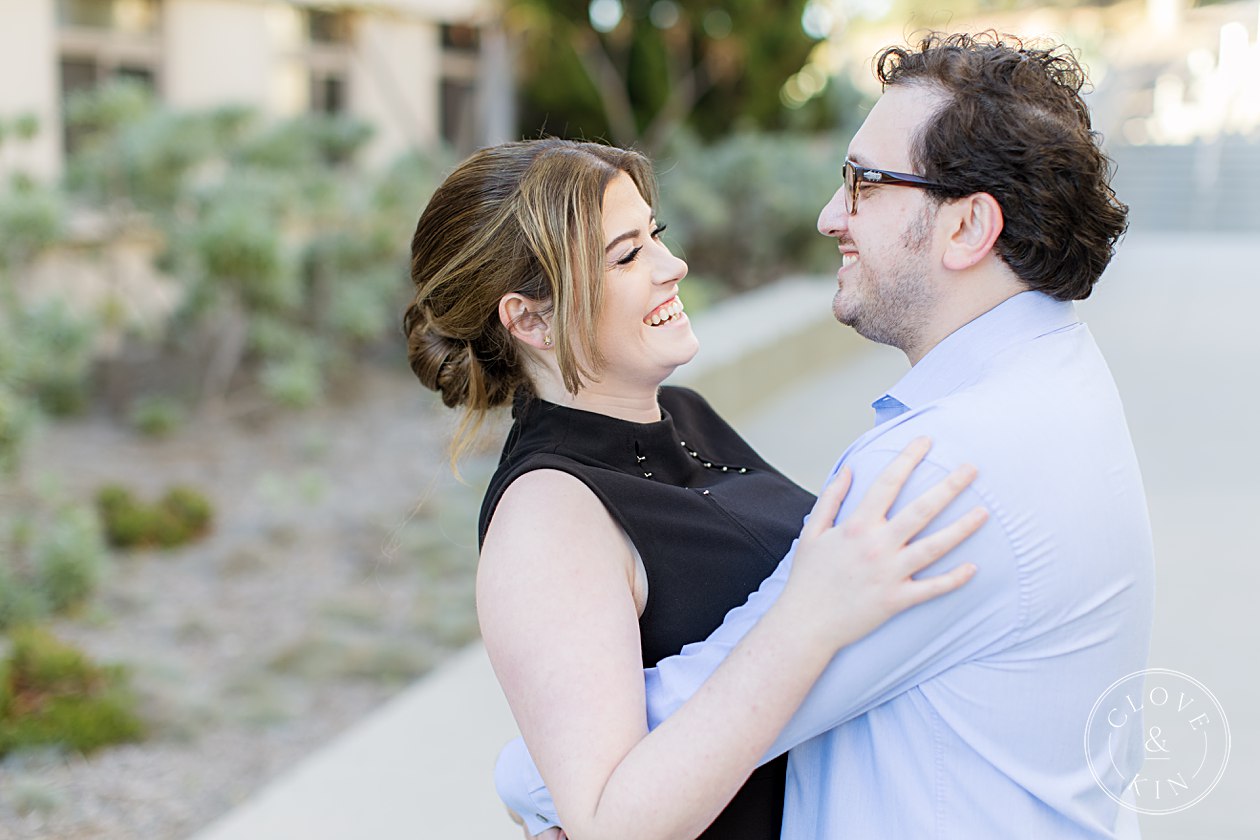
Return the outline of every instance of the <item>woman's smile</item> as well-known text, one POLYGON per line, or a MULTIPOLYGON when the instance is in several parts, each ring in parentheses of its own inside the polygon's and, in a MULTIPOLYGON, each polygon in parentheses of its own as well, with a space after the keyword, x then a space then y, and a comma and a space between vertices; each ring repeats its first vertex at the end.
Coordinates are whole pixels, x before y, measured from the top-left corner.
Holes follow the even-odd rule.
POLYGON ((679 324, 686 319, 683 304, 680 298, 676 295, 654 309, 643 320, 644 324, 653 327, 667 325, 679 324))

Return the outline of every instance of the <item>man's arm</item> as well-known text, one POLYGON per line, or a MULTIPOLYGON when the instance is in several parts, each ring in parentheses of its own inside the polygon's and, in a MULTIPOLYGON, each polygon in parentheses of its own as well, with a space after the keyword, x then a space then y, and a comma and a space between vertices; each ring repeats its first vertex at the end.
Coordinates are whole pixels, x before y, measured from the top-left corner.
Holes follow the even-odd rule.
MULTIPOLYGON (((863 638, 839 650, 766 755, 764 762, 811 738, 853 718, 960 663, 1009 641, 1018 621, 1017 573, 1010 542, 999 518, 996 514, 973 536, 920 574, 937 575, 968 561, 977 565, 977 573, 967 586, 899 614, 863 638)), ((694 643, 645 672, 649 726, 654 728, 692 695, 780 595, 791 570, 796 544, 772 575, 703 642, 694 643)), ((870 450, 855 453, 847 462, 854 472, 854 484, 836 520, 842 523, 896 451, 870 450)), ((977 505, 993 506, 983 495, 983 474, 920 535, 926 536, 977 505)), ((949 472, 944 466, 926 460, 916 469, 889 515, 949 472)))
MULTIPOLYGON (((969 585, 900 614, 864 638, 847 646, 834 658, 762 760, 766 761, 983 651, 1004 642, 1015 625, 1017 604, 1014 563, 1009 543, 999 522, 990 521, 959 547, 920 574, 933 576, 970 561, 979 568, 969 585)), ((728 613, 722 625, 704 641, 692 644, 645 672, 649 728, 655 728, 699 689, 779 597, 792 569, 796 543, 774 572, 744 604, 728 613)), ((557 822, 551 797, 520 739, 504 749, 496 769, 496 785, 505 803, 523 817, 534 834, 557 822)), ((899 451, 881 450, 857 452, 846 461, 854 469, 854 483, 836 519, 841 523, 852 513, 880 473, 899 451)), ((889 516, 944 477, 950 470, 926 461, 915 470, 889 516)), ((924 537, 987 501, 972 485, 923 531, 924 537)))

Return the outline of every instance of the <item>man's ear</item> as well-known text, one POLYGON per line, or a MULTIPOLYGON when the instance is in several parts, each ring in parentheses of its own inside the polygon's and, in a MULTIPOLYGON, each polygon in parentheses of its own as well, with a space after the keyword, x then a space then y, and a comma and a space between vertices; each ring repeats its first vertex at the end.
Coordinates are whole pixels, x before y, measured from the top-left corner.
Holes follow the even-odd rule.
POLYGON ((947 203, 948 213, 948 237, 943 258, 944 267, 953 270, 964 270, 978 263, 990 253, 1004 226, 1004 219, 1000 205, 991 194, 980 192, 947 203))
POLYGON ((549 312, 545 315, 539 312, 546 312, 546 307, 542 304, 518 293, 510 293, 503 296, 500 300, 498 308, 499 319, 513 337, 526 344, 540 350, 550 350, 553 344, 553 339, 550 333, 549 312))

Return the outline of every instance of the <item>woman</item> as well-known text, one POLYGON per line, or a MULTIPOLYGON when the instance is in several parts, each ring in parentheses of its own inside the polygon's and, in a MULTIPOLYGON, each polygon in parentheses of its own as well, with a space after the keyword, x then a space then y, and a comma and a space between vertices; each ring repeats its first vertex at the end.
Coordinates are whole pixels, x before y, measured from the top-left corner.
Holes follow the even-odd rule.
POLYGON ((696 697, 650 734, 645 726, 642 668, 705 636, 771 572, 788 549, 814 499, 763 461, 696 393, 660 384, 698 348, 677 292, 687 267, 661 243, 651 165, 637 153, 593 144, 543 140, 487 148, 463 163, 434 194, 420 219, 411 248, 416 297, 405 317, 411 365, 423 383, 466 414, 453 448, 457 457, 488 409, 513 401, 515 421, 483 504, 477 598, 483 640, 510 705, 571 837, 586 838, 703 836, 768 840, 779 836, 785 773, 782 759, 749 774, 832 655, 902 609, 961 586, 974 570, 968 566, 919 582, 909 578, 978 528, 985 516, 978 510, 907 549, 904 544, 970 482, 973 471, 962 469, 890 521, 883 519, 903 482, 928 446, 921 441, 901 456, 842 529, 830 528, 849 480, 844 472, 819 499, 797 546, 793 572, 783 595, 696 697))

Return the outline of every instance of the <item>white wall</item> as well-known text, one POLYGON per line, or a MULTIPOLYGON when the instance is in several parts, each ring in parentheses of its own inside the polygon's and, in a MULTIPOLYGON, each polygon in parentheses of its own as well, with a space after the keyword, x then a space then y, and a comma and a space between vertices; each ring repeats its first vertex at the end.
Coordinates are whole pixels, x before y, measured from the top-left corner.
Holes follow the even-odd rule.
MULTIPOLYGON (((371 0, 371 2, 356 2, 350 0, 339 5, 377 9, 393 9, 413 17, 419 17, 438 22, 455 22, 466 21, 474 17, 484 20, 498 12, 498 0, 371 0)), ((297 0, 295 1, 310 6, 327 5, 327 0, 297 0)))
POLYGON ((163 97, 176 108, 203 108, 230 103, 252 106, 270 114, 289 115, 304 111, 309 95, 306 71, 296 57, 302 41, 301 19, 292 7, 281 2, 261 3, 250 0, 168 0, 165 6, 163 97))
MULTIPOLYGON (((289 0, 164 0, 159 91, 164 100, 178 109, 198 109, 238 103, 281 118, 305 112, 310 96, 305 36, 298 8, 289 0)), ((370 163, 384 164, 409 149, 430 147, 438 141, 440 61, 440 22, 487 19, 496 0, 373 0, 369 2, 346 2, 342 7, 357 12, 347 91, 349 112, 375 125, 376 133, 367 153, 370 163)), ((33 112, 42 128, 34 142, 0 146, 0 176, 17 168, 43 179, 56 179, 62 171, 62 123, 55 0, 0 0, 0 120, 33 112)), ((510 102, 510 91, 502 91, 495 108, 510 102)), ((502 125, 492 135, 505 134, 502 125)))
POLYGON ((32 142, 19 142, 10 136, 0 149, 0 177, 15 171, 22 171, 42 180, 54 180, 61 172, 61 122, 54 0, 0 0, 0 81, 0 119, 8 123, 18 116, 31 113, 39 119, 40 132, 32 142))
POLYGON ((354 115, 374 125, 377 131, 367 151, 370 164, 386 163, 409 149, 431 147, 438 140, 440 29, 434 24, 384 12, 357 17, 355 29, 354 56, 350 67, 349 108, 354 115))

